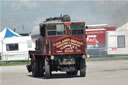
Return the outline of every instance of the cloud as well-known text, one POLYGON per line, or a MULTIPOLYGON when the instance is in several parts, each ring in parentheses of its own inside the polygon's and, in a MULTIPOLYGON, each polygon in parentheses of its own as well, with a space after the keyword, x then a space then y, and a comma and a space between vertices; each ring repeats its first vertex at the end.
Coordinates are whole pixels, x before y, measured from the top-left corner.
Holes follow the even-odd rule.
POLYGON ((33 25, 38 25, 39 24, 43 21, 43 17, 38 17, 33 23, 35 24, 33 25))
POLYGON ((17 1, 12 4, 11 7, 11 8, 15 9, 19 9, 23 7, 30 8, 30 9, 34 8, 38 8, 39 6, 39 1, 37 0, 22 0, 18 1, 17 3, 17 1))
POLYGON ((41 16, 35 19, 35 21, 33 21, 33 25, 37 25, 40 24, 40 23, 45 21, 47 17, 48 18, 51 16, 46 16, 48 15, 44 16, 41 16))

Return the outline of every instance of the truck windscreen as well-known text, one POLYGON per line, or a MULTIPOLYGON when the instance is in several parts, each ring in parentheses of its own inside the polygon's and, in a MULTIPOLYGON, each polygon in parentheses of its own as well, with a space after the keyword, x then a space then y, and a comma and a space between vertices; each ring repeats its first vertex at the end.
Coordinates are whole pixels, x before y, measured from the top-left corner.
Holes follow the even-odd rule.
POLYGON ((72 35, 82 35, 83 33, 84 24, 70 24, 70 27, 69 27, 71 31, 72 35))
POLYGON ((47 32, 48 36, 55 36, 60 35, 64 35, 64 31, 66 27, 64 24, 58 24, 56 25, 48 25, 47 28, 47 32))

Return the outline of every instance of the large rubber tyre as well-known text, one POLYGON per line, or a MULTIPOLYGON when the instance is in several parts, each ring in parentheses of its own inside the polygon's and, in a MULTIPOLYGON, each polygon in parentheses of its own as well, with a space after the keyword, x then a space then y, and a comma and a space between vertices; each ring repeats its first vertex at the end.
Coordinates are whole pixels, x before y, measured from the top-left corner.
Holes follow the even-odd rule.
POLYGON ((40 61, 40 76, 43 77, 44 75, 44 65, 43 61, 40 61))
POLYGON ((39 66, 40 68, 39 63, 38 61, 34 61, 32 65, 32 73, 33 77, 39 77, 40 73, 40 69, 39 66))
POLYGON ((47 79, 51 77, 51 74, 50 65, 49 61, 45 59, 45 76, 47 79))
POLYGON ((80 75, 81 77, 85 77, 86 76, 86 72, 85 67, 86 66, 85 59, 82 59, 81 57, 80 62, 80 75))

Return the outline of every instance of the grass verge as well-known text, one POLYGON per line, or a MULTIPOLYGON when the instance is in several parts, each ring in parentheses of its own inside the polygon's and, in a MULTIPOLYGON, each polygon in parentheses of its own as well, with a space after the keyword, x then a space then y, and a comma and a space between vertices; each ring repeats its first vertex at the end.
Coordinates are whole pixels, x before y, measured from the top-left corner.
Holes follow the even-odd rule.
POLYGON ((28 61, 0 61, 0 66, 11 66, 14 65, 12 66, 19 65, 25 65, 29 64, 28 61))
POLYGON ((128 56, 115 56, 111 57, 99 57, 91 58, 87 58, 87 62, 90 61, 88 62, 93 61, 105 61, 118 60, 128 60, 128 56))
MULTIPOLYGON (((128 56, 116 56, 112 57, 99 57, 91 58, 87 58, 87 62, 101 61, 105 61, 118 60, 128 60, 128 56)), ((0 61, 0 66, 8 66, 21 65, 25 65, 29 64, 28 61, 7 61, 9 62, 5 61, 7 62, 0 61)))

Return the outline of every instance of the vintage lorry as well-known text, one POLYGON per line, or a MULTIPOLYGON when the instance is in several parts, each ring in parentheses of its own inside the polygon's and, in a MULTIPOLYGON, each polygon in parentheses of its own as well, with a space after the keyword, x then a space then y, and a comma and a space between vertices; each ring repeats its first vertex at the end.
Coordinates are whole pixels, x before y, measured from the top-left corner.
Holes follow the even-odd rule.
POLYGON ((86 65, 87 51, 86 40, 87 36, 85 34, 85 22, 71 22, 70 20, 70 16, 66 15, 63 16, 50 18, 47 18, 44 22, 39 24, 39 26, 35 27, 32 32, 32 38, 36 45, 35 51, 29 51, 30 61, 31 61, 30 65, 27 65, 27 68, 29 72, 32 72, 32 74, 34 77, 45 76, 46 78, 50 78, 52 74, 52 71, 63 71, 67 73, 67 75, 77 75, 78 71, 80 71, 80 75, 81 77, 85 77, 86 75, 86 65))

